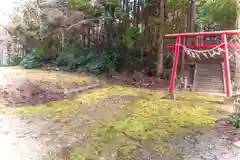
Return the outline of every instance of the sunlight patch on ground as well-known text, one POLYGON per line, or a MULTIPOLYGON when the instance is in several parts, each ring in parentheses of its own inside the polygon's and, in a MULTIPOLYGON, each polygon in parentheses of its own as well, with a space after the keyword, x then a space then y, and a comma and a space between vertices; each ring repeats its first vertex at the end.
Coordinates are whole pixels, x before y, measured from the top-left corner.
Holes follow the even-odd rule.
POLYGON ((23 69, 20 67, 2 67, 0 71, 0 77, 2 78, 6 78, 6 76, 10 76, 10 78, 14 78, 21 79, 28 78, 31 80, 40 80, 54 83, 55 82, 61 82, 59 81, 68 82, 72 82, 79 83, 86 82, 86 83, 92 80, 93 80, 93 78, 89 76, 78 75, 74 74, 61 72, 49 70, 33 69, 28 69, 30 70, 23 69))

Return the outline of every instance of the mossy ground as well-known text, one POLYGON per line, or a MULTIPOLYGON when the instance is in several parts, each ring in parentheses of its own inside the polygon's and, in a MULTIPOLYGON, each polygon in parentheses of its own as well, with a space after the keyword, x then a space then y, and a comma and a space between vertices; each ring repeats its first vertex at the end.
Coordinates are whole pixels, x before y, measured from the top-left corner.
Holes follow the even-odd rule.
POLYGON ((211 95, 182 92, 177 93, 177 99, 175 101, 164 99, 166 93, 159 91, 152 91, 145 89, 126 87, 118 85, 107 85, 103 88, 95 89, 81 94, 70 100, 63 100, 33 107, 29 106, 11 110, 11 113, 20 115, 26 119, 44 119, 54 123, 58 123, 60 127, 53 127, 50 129, 43 129, 45 134, 54 135, 53 137, 57 142, 64 141, 69 144, 69 138, 74 138, 73 135, 84 135, 75 139, 71 144, 71 151, 67 154, 63 156, 55 155, 59 158, 65 157, 65 159, 76 160, 114 159, 123 160, 132 160, 157 156, 167 156, 174 160, 181 159, 181 150, 172 148, 167 142, 167 138, 173 135, 181 135, 194 133, 197 130, 202 130, 209 129, 215 122, 217 118, 214 114, 216 108, 214 103, 222 101, 223 97, 211 95), (60 129, 65 137, 70 136, 68 138, 58 137, 53 134, 60 129))

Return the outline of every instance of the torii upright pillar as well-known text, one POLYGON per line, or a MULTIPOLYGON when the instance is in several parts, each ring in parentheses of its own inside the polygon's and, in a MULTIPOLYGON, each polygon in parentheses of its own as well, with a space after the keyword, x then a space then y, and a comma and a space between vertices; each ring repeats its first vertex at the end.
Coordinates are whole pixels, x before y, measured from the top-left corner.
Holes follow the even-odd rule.
POLYGON ((224 66, 224 74, 226 91, 226 97, 229 98, 232 96, 232 92, 231 79, 230 73, 229 58, 228 46, 227 42, 227 38, 225 33, 224 32, 221 36, 221 41, 222 39, 223 47, 222 45, 223 50, 224 66))
POLYGON ((173 64, 172 69, 171 78, 169 88, 169 96, 171 99, 175 99, 174 93, 175 83, 176 76, 178 63, 179 59, 180 46, 181 42, 181 36, 177 36, 176 39, 175 49, 174 56, 173 64))

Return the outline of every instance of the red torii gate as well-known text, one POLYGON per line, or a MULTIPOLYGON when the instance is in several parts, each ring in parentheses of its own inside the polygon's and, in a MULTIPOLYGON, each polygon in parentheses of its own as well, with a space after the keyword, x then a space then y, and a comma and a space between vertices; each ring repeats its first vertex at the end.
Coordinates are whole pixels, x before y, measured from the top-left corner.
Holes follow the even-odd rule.
MULTIPOLYGON (((227 42, 227 35, 233 35, 240 34, 240 30, 227 30, 225 31, 203 32, 184 33, 172 34, 166 34, 165 37, 168 38, 175 38, 176 42, 175 46, 168 46, 168 49, 174 49, 174 56, 172 70, 170 83, 169 88, 169 94, 173 96, 177 69, 179 58, 179 54, 182 40, 183 40, 187 37, 192 37, 196 38, 197 37, 201 37, 202 39, 201 45, 197 45, 185 46, 186 48, 199 49, 211 49, 220 45, 220 49, 221 47, 223 51, 224 65, 224 74, 226 90, 226 97, 228 97, 228 98, 232 96, 232 92, 231 81, 229 65, 229 57, 228 48, 232 48, 233 46, 234 45, 234 47, 240 48, 240 44, 229 44, 227 42), (221 36, 221 44, 216 44, 212 45, 206 44, 205 46, 203 39, 203 38, 207 36, 221 36)), ((182 60, 184 63, 184 58, 182 60)))

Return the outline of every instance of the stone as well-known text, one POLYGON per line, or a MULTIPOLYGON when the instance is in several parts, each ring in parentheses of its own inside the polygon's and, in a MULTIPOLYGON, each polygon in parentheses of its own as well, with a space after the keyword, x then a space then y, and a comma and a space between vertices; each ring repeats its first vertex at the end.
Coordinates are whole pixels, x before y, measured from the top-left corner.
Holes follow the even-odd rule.
POLYGON ((240 148, 240 140, 236 142, 235 141, 234 145, 239 148, 240 148))

